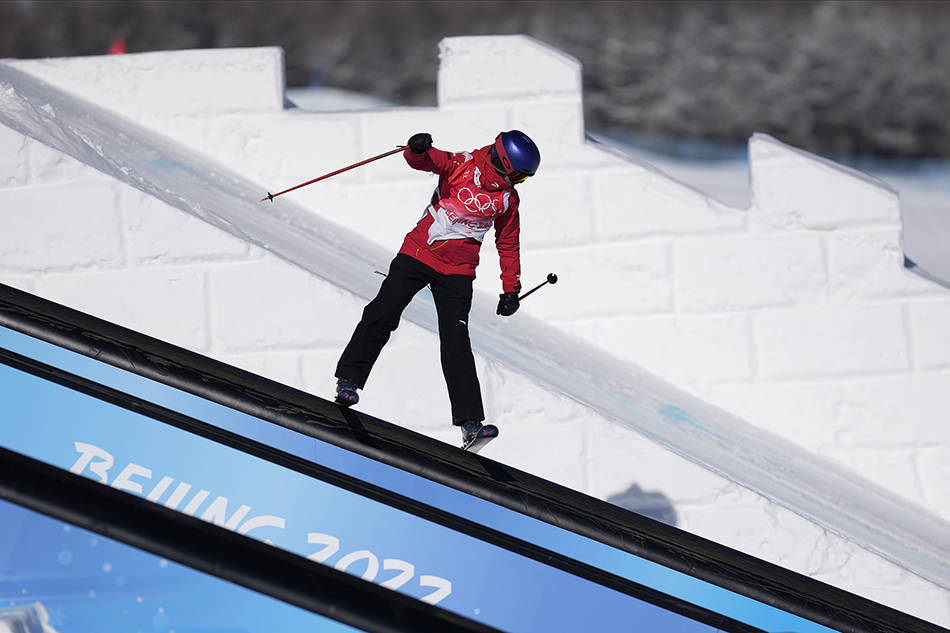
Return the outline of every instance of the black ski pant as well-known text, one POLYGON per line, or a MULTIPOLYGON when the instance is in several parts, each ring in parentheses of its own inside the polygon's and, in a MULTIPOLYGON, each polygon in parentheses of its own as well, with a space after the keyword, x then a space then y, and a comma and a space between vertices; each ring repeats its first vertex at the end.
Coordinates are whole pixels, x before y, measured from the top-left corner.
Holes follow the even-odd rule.
POLYGON ((441 362, 451 404, 453 424, 458 425, 467 420, 484 420, 482 401, 467 325, 471 306, 473 277, 462 275, 445 275, 405 254, 397 254, 390 264, 389 273, 383 281, 377 296, 365 307, 362 317, 338 362, 335 376, 353 381, 362 389, 380 353, 399 323, 402 313, 413 297, 426 285, 430 286, 437 313, 440 339, 441 362))

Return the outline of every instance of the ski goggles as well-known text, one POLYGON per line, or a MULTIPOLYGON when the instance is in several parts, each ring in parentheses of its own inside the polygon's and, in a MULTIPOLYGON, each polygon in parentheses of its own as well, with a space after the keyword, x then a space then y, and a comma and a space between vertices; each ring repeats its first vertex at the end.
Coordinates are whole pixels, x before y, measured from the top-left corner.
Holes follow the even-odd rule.
POLYGON ((499 135, 490 151, 491 162, 496 171, 506 179, 512 185, 521 183, 531 176, 531 174, 525 174, 513 168, 509 158, 502 142, 501 135, 499 135))

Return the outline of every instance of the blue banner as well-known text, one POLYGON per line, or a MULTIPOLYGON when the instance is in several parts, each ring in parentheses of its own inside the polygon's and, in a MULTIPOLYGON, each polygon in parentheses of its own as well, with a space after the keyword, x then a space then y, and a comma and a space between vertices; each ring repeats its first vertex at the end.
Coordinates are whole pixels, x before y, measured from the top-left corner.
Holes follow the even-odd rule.
MULTIPOLYGON (((676 632, 715 631, 713 627, 387 505, 7 365, 0 365, 0 445, 119 489, 282 548, 506 631, 629 631, 633 622, 638 629, 676 632)), ((828 631, 824 627, 692 577, 289 430, 1 327, 0 346, 94 381, 448 511, 759 628, 772 631, 828 631)), ((42 546, 37 546, 36 559, 50 556, 42 546)))
POLYGON ((27 633, 67 633, 71 631, 107 633, 194 631, 318 631, 322 633, 356 633, 356 629, 87 531, 6 502, 0 502, 0 630, 27 633))

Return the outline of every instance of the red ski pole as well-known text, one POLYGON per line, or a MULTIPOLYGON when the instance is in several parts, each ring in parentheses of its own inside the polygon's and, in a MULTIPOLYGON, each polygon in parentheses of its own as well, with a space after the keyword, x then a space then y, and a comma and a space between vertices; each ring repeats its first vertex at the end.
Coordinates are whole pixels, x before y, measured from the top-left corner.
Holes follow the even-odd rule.
POLYGON ((277 193, 272 194, 269 192, 261 201, 269 200, 273 202, 274 198, 281 195, 300 188, 331 177, 360 166, 393 154, 400 151, 404 150, 406 146, 399 146, 392 150, 335 171, 324 175, 277 193))

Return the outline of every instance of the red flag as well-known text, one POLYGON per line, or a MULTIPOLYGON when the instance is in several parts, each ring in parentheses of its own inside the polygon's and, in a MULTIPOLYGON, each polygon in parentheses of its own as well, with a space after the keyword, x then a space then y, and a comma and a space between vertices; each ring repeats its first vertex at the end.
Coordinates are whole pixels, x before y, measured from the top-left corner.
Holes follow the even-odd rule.
POLYGON ((111 43, 108 50, 108 54, 112 55, 117 54, 122 54, 127 53, 127 48, 125 38, 121 37, 118 37, 111 43))

